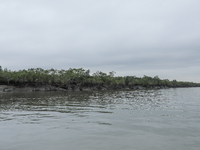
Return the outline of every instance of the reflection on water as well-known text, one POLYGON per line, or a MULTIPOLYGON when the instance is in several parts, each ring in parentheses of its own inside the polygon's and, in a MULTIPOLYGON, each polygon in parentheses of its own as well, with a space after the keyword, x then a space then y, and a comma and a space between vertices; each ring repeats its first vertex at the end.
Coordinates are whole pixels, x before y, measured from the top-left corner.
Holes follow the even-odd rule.
POLYGON ((161 107, 162 103, 166 103, 169 98, 163 96, 159 90, 142 90, 140 91, 115 91, 103 92, 99 91, 89 92, 62 92, 26 93, 4 93, 1 95, 0 106, 0 111, 10 111, 14 110, 21 111, 25 110, 26 111, 53 111, 60 112, 73 113, 77 111, 80 112, 84 112, 92 110, 93 108, 118 109, 154 109, 157 107, 161 107))
POLYGON ((106 91, 74 92, 49 92, 15 93, 0 93, 0 134, 5 136, 0 136, 0 144, 3 150, 20 149, 18 150, 29 149, 46 149, 50 150, 57 149, 66 149, 67 146, 70 149, 123 149, 166 149, 192 149, 196 150, 200 145, 200 129, 199 125, 200 121, 200 98, 200 88, 189 88, 181 89, 145 90, 123 91, 106 91))

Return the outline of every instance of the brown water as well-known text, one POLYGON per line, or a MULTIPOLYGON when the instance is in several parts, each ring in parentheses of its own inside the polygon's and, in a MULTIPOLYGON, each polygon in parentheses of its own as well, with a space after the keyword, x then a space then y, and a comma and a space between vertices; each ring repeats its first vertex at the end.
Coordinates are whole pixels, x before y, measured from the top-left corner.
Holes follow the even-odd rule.
POLYGON ((200 150, 200 88, 178 88, 176 89, 148 90, 122 91, 111 91, 79 92, 46 92, 24 93, 0 93, 0 150, 90 150, 154 150, 200 150))

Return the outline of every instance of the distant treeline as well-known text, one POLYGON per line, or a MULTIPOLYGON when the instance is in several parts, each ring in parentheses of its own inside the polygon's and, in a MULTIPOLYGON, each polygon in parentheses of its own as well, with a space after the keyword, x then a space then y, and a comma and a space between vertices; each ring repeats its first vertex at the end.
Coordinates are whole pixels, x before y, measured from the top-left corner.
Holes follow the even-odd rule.
POLYGON ((51 69, 45 70, 41 68, 33 68, 26 70, 13 71, 6 69, 8 68, 3 69, 0 65, 0 84, 9 85, 22 86, 26 85, 30 86, 49 85, 51 85, 66 88, 76 86, 80 86, 89 87, 93 86, 116 87, 131 87, 135 86, 152 87, 160 86, 173 87, 200 87, 200 83, 186 82, 179 82, 175 80, 171 81, 167 79, 161 79, 157 76, 153 77, 151 77, 144 75, 143 77, 129 76, 120 77, 120 76, 114 77, 115 72, 113 71, 108 73, 104 73, 100 71, 95 72, 97 73, 90 74, 90 70, 85 70, 81 68, 77 69, 73 68, 74 69, 71 68, 67 70, 61 70, 51 69))

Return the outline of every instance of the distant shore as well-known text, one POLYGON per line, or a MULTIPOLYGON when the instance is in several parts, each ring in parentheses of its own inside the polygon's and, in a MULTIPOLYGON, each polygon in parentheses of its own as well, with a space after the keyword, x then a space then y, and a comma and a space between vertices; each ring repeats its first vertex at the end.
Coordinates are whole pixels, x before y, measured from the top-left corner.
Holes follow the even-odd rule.
POLYGON ((4 70, 0 65, 0 92, 30 91, 80 91, 103 90, 110 90, 147 89, 156 89, 172 87, 200 87, 200 83, 186 82, 173 80, 171 81, 167 79, 161 79, 157 76, 152 77, 144 75, 143 77, 129 76, 116 76, 114 71, 109 72, 108 74, 100 71, 90 74, 90 69, 86 70, 82 68, 70 68, 66 70, 49 69, 45 70, 41 68, 31 68, 27 70, 12 71, 5 68, 4 70))

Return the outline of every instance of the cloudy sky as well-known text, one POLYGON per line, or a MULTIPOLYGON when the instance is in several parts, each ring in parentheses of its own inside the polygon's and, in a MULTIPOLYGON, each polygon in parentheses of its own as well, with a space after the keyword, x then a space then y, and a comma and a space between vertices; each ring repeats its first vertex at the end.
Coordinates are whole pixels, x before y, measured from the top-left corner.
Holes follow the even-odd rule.
POLYGON ((48 69, 52 68, 59 69, 79 68, 90 69, 92 73, 98 70, 104 72, 115 71, 117 76, 135 75, 141 77, 145 75, 153 77, 157 75, 162 79, 168 79, 172 80, 200 82, 200 0, 169 0, 165 1, 157 0, 31 0, 0 0, 0 64, 3 68, 7 67, 8 69, 15 70, 33 68, 41 68, 48 69))

